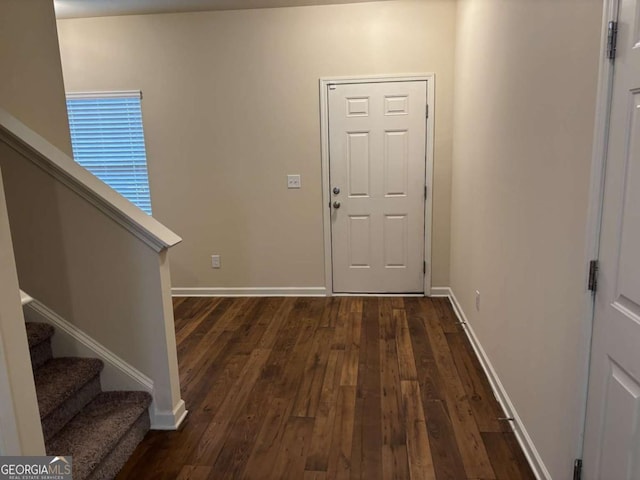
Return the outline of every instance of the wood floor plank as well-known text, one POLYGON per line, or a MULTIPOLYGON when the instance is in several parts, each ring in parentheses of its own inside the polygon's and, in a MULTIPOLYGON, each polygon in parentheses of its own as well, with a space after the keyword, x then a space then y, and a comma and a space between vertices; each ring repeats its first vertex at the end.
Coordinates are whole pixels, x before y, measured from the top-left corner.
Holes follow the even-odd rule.
POLYGON ((348 318, 348 326, 346 344, 345 358, 341 378, 341 385, 346 386, 354 386, 357 384, 360 353, 360 344, 362 320, 362 312, 350 311, 348 318))
MULTIPOLYGON (((255 476, 259 474, 268 478, 273 467, 273 460, 280 450, 282 438, 285 432, 292 408, 292 399, 274 398, 266 410, 266 414, 262 411, 264 419, 259 433, 253 444, 249 457, 243 470, 245 476, 255 476)), ((242 470, 234 476, 227 475, 225 478, 240 478, 244 475, 239 475, 242 470)))
POLYGON ((399 376, 401 380, 417 380, 417 372, 415 362, 415 358, 411 341, 411 336, 406 316, 405 310, 393 310, 393 317, 396 328, 396 348, 398 356, 398 362, 399 376))
POLYGON ((481 434, 485 443, 495 471, 497 480, 535 480, 535 476, 528 465, 513 433, 503 432, 489 432, 481 434))
POLYGON ((182 468, 176 480, 206 480, 211 473, 212 468, 204 466, 195 466, 187 465, 182 468))
POLYGON ((324 379, 329 353, 329 349, 325 347, 330 343, 333 335, 333 329, 326 327, 320 327, 316 331, 308 358, 305 366, 303 379, 297 394, 293 412, 293 416, 310 417, 315 417, 316 412, 320 398, 320 393, 324 379))
MULTIPOLYGON (((274 461, 274 467, 271 474, 271 478, 276 479, 298 479, 303 478, 307 454, 311 441, 314 419, 306 417, 290 417, 287 424, 279 452, 274 461)), ((255 475, 250 476, 247 478, 266 478, 256 471, 255 475)))
MULTIPOLYGON (((287 358, 295 344, 300 328, 297 317, 308 306, 303 302, 299 302, 298 311, 294 311, 296 303, 295 299, 285 299, 281 302, 276 301, 271 320, 256 345, 258 349, 265 347, 278 347, 271 351, 245 405, 239 413, 235 422, 230 428, 229 436, 224 442, 224 447, 214 465, 216 473, 223 478, 238 478, 245 469, 266 474, 279 447, 278 443, 283 435, 286 419, 290 416, 293 403, 291 396, 281 397, 283 390, 278 390, 283 384, 273 381, 302 369, 294 363, 288 363, 287 358)), ((268 310, 262 310, 261 316, 267 314, 268 310)))
POLYGON ((338 404, 339 383, 344 352, 339 350, 330 350, 325 375, 317 411, 315 417, 314 427, 311 446, 306 462, 305 470, 325 472, 328 470, 329 456, 338 404))
POLYGON ((329 459, 329 463, 327 471, 328 478, 339 480, 350 478, 352 445, 354 428, 356 396, 356 390, 355 386, 340 386, 338 399, 338 403, 333 431, 333 437, 329 459))
POLYGON ((447 300, 411 297, 367 297, 293 298, 182 298, 173 300, 182 394, 190 413, 178 432, 150 432, 118 475, 117 480, 228 479, 343 479, 532 480, 531 470, 512 433, 497 432, 495 403, 486 377, 447 300))
POLYGON ((452 308, 449 299, 445 297, 436 297, 430 299, 430 303, 435 311, 441 327, 445 333, 458 333, 462 332, 462 327, 459 323, 459 321, 452 308))
POLYGON ((262 452, 265 448, 265 444, 269 444, 263 432, 268 429, 270 434, 272 429, 289 416, 287 410, 292 402, 276 398, 269 399, 268 383, 259 378, 251 392, 247 401, 235 417, 235 419, 228 429, 228 435, 224 440, 224 445, 213 466, 216 473, 220 478, 239 478, 250 459, 256 451, 262 452), (265 406, 265 397, 268 399, 265 406))
POLYGON ((447 407, 467 476, 473 479, 477 478, 487 480, 495 479, 495 475, 476 422, 460 379, 444 332, 433 307, 430 303, 424 302, 423 307, 425 314, 424 322, 433 351, 437 366, 445 386, 445 395, 447 407))
POLYGON ((228 429, 234 418, 235 414, 246 401, 249 394, 260 373, 262 367, 270 354, 270 350, 256 349, 251 354, 245 366, 223 402, 212 419, 199 444, 193 463, 202 464, 204 460, 212 461, 217 458, 223 446, 223 441, 228 434, 228 429))
POLYGON ((233 337, 231 330, 226 328, 230 322, 237 322, 236 315, 246 321, 248 317, 240 312, 250 303, 244 299, 240 299, 245 301, 235 303, 221 302, 220 307, 213 310, 204 320, 198 328, 184 341, 178 344, 178 355, 184 359, 179 362, 181 385, 188 389, 192 383, 202 387, 202 376, 207 367, 217 361, 219 353, 228 351, 231 347, 228 340, 233 337), (187 351, 193 354, 185 355, 187 351))
POLYGON ((320 317, 319 327, 335 327, 338 317, 338 313, 343 303, 345 303, 346 299, 339 297, 330 297, 330 299, 324 302, 324 306, 321 318, 320 317))
POLYGON ((380 346, 381 409, 382 421, 382 479, 392 479, 403 480, 409 477, 409 470, 407 450, 406 426, 402 406, 402 399, 400 377, 398 369, 399 361, 396 344, 396 328, 393 305, 394 298, 386 298, 381 301, 379 332, 380 346))
POLYGON ((296 301, 295 305, 280 332, 279 337, 274 346, 272 354, 263 374, 269 377, 273 385, 272 395, 280 397, 291 397, 294 401, 304 380, 305 366, 311 354, 312 346, 316 338, 316 333, 318 329, 319 320, 303 313, 310 306, 305 302, 296 301))
POLYGON ((382 460, 382 430, 381 407, 380 359, 379 344, 379 299, 366 296, 363 300, 363 313, 358 382, 358 394, 362 399, 361 403, 356 402, 356 408, 360 407, 356 414, 357 424, 354 433, 354 461, 352 465, 351 477, 366 479, 375 478, 381 476, 382 460))
POLYGON ((339 302, 339 306, 334 313, 334 319, 333 324, 335 327, 334 337, 332 343, 331 348, 336 349, 345 350, 347 345, 348 337, 350 337, 349 313, 350 306, 347 297, 342 297, 339 302))
POLYGON ((176 296, 172 297, 172 303, 174 310, 174 311, 183 303, 188 300, 192 300, 195 298, 193 297, 174 297, 176 296))
POLYGON ((205 301, 208 299, 199 299, 200 303, 185 301, 177 305, 175 316, 180 320, 176 324, 176 342, 181 343, 206 319, 210 312, 216 309, 222 298, 217 298, 212 301, 205 301))
MULTIPOLYGON (((194 404, 196 415, 205 415, 215 409, 226 396, 230 390, 213 390, 205 379, 212 378, 223 380, 219 374, 222 369, 230 368, 230 374, 237 370, 236 360, 240 363, 247 360, 266 330, 268 324, 266 319, 271 312, 273 304, 272 299, 260 298, 253 302, 245 302, 241 304, 249 308, 245 311, 236 313, 237 317, 243 321, 236 319, 229 321, 224 315, 218 323, 212 326, 212 330, 217 332, 224 327, 223 331, 218 336, 211 336, 214 340, 212 344, 205 344, 207 349, 211 351, 210 355, 198 355, 199 362, 194 364, 181 379, 185 385, 185 393, 192 394, 192 384, 204 391, 195 393, 196 398, 204 402, 194 404), (226 330, 229 326, 233 330, 226 330), (227 363, 226 358, 231 358, 227 363), (215 402, 212 406, 211 402, 215 402)), ((230 378, 232 382, 236 379, 230 378)))
POLYGON ((294 307, 295 299, 291 298, 286 298, 280 302, 275 303, 276 309, 271 317, 266 317, 267 323, 268 321, 267 327, 258 344, 258 348, 267 349, 272 349, 278 338, 279 331, 288 318, 294 307))
POLYGON ((409 474, 407 478, 414 480, 436 480, 430 445, 427 432, 426 423, 421 397, 419 383, 416 381, 401 381, 401 388, 403 404, 403 410, 405 414, 405 423, 407 434, 407 445, 409 468, 409 474))
POLYGON ((425 400, 423 394, 423 405, 427 426, 427 430, 432 458, 437 480, 459 480, 467 478, 462 458, 446 408, 443 401, 427 399, 425 400))
POLYGON ((405 298, 405 311, 410 334, 413 353, 422 395, 424 399, 437 400, 445 401, 445 388, 435 361, 435 357, 430 343, 424 320, 424 313, 422 308, 420 299, 414 298, 405 298))
POLYGON ((304 473, 304 480, 325 480, 328 478, 326 472, 320 471, 307 471, 307 469, 304 473))
POLYGON ((508 422, 497 420, 505 415, 495 397, 479 362, 474 355, 465 333, 448 333, 446 337, 457 369, 458 375, 466 392, 469 403, 480 432, 497 432, 510 431, 510 426, 508 422))

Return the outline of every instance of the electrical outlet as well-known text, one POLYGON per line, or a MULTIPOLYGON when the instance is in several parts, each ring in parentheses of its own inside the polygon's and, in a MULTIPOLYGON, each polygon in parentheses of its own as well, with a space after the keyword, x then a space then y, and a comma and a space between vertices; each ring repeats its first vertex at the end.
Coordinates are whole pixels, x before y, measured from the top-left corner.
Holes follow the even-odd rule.
POLYGON ((212 255, 211 258, 211 264, 212 268, 217 269, 221 268, 221 260, 220 255, 212 255))
POLYGON ((480 293, 477 289, 475 292, 476 296, 475 297, 475 302, 476 310, 479 311, 480 311, 480 293))
POLYGON ((287 175, 287 188, 292 189, 297 189, 301 188, 301 176, 298 174, 293 174, 291 175, 287 175))

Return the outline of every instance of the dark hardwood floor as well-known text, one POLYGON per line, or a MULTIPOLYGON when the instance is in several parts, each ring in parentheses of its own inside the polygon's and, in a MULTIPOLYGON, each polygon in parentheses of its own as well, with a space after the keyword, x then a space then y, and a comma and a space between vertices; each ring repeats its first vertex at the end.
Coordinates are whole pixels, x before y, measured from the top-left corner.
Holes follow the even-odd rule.
POLYGON ((510 480, 535 479, 508 424, 497 419, 504 416, 469 343, 446 299, 412 298, 334 297, 326 298, 181 298, 174 301, 180 374, 183 396, 190 412, 180 431, 148 433, 117 479, 397 479, 510 480))

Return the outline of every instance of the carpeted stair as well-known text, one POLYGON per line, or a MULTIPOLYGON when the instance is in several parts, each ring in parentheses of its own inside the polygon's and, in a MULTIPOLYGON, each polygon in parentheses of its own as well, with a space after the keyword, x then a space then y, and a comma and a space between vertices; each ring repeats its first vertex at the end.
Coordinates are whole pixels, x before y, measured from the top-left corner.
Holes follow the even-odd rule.
POLYGON ((103 367, 102 360, 72 357, 66 358, 52 358, 51 338, 54 333, 54 327, 41 323, 26 323, 27 333, 47 454, 58 456, 73 456, 73 480, 106 480, 114 478, 150 428, 148 409, 152 398, 147 392, 101 392, 100 373, 103 367))

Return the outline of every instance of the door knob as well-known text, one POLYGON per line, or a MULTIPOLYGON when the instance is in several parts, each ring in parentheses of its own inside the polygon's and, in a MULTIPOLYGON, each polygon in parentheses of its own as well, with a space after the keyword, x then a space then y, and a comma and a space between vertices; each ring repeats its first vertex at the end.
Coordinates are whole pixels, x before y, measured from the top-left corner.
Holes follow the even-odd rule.
POLYGON ((338 195, 340 192, 340 188, 338 187, 334 187, 333 189, 333 193, 336 195, 338 195))
POLYGON ((334 201, 333 204, 334 209, 339 209, 341 205, 342 204, 338 201, 334 201))

